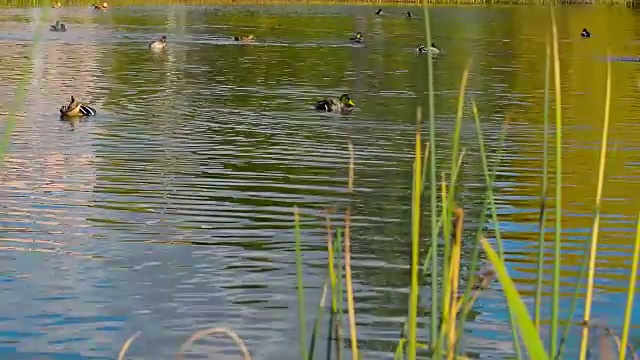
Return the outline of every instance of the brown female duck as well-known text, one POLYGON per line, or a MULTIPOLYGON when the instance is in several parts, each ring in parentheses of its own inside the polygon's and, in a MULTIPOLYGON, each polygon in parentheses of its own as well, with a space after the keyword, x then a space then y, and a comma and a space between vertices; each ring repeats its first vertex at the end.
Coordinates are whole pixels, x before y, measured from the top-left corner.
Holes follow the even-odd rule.
POLYGON ((71 98, 69 105, 63 105, 60 110, 61 117, 75 117, 92 116, 96 116, 96 110, 93 108, 76 101, 73 95, 71 98))

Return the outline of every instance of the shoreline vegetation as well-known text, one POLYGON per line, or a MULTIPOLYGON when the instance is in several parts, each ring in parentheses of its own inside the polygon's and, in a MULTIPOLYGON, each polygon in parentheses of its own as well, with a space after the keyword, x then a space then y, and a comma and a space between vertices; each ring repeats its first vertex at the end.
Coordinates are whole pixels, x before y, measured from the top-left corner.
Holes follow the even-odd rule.
MULTIPOLYGON (((127 6, 155 6, 164 5, 168 6, 183 5, 194 6, 217 5, 324 5, 328 4, 345 5, 384 6, 388 7, 399 6, 407 6, 418 7, 422 6, 422 1, 410 0, 286 0, 115 0, 109 2, 110 7, 127 6)), ((426 0, 426 4, 432 6, 479 5, 582 5, 614 5, 630 7, 640 6, 640 0, 426 0)), ((33 7, 50 6, 50 1, 44 0, 0 0, 0 8, 33 7)), ((91 6, 96 1, 86 0, 67 0, 61 1, 62 7, 91 6)))

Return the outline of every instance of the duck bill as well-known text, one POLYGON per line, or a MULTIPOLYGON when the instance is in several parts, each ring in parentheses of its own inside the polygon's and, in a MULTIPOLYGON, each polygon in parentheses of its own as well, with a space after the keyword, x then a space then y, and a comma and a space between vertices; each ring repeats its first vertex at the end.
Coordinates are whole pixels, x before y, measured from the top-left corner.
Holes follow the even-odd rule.
POLYGON ((348 100, 348 104, 352 107, 355 107, 355 102, 352 100, 348 100))

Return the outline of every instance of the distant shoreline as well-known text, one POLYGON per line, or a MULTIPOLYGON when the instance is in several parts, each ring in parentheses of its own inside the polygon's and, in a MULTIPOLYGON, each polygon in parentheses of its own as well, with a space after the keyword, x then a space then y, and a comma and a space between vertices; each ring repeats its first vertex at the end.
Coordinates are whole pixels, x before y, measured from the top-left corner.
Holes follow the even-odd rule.
MULTIPOLYGON (((412 0, 312 0, 307 1, 301 0, 116 0, 108 2, 112 8, 120 6, 143 5, 155 6, 160 5, 306 5, 321 5, 325 4, 338 5, 361 5, 372 6, 376 5, 385 7, 402 5, 421 6, 423 2, 412 0)), ((526 6, 537 5, 548 5, 549 2, 566 5, 621 5, 632 6, 635 2, 631 0, 612 0, 608 1, 596 0, 563 0, 559 1, 537 0, 428 0, 427 5, 437 6, 476 5, 482 6, 491 5, 522 5, 526 6)), ((19 0, 9 1, 0 1, 0 8, 19 8, 44 6, 44 0, 19 0)), ((63 7, 91 6, 95 1, 80 0, 71 1, 61 1, 63 7)), ((636 5, 640 5, 640 0, 636 0, 636 5)))

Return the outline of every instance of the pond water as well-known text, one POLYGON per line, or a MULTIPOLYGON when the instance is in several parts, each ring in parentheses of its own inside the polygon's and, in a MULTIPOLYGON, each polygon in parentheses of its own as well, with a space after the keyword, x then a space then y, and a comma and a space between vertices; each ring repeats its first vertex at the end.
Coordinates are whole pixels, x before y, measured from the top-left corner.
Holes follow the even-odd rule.
MULTIPOLYGON (((141 330, 129 353, 131 359, 172 358, 191 332, 211 326, 232 327, 246 342, 255 359, 299 359, 293 207, 302 213, 307 316, 310 328, 315 317, 326 266, 324 215, 331 208, 334 224, 341 224, 346 204, 353 205, 353 271, 360 345, 366 359, 390 359, 405 317, 408 300, 410 197, 416 106, 427 106, 427 60, 412 51, 424 38, 424 22, 420 8, 385 7, 385 17, 375 17, 371 6, 288 5, 284 6, 126 6, 98 13, 87 7, 56 9, 0 9, 0 118, 5 125, 10 111, 17 108, 18 118, 0 183, 0 269, 0 355, 6 359, 114 359, 126 338, 141 330), (315 100, 347 92, 358 106, 351 116, 320 115, 310 108, 315 100), (57 111, 71 95, 96 107, 98 116, 81 123, 60 122, 57 111), (347 193, 348 138, 355 144, 355 196, 347 193), (170 41, 164 53, 150 54, 146 43, 165 33, 170 41), (231 36, 256 34, 256 44, 234 44, 231 36), (365 45, 353 46, 346 41, 356 30, 365 33, 365 45), (67 24, 69 31, 57 34, 46 29, 57 19, 67 24), (33 38, 41 25, 42 34, 32 52, 33 38)), ((534 284, 542 150, 545 39, 550 28, 546 7, 436 7, 431 11, 434 40, 445 52, 434 62, 438 158, 447 170, 458 87, 466 61, 473 60, 468 93, 478 102, 490 157, 495 159, 502 122, 510 114, 505 157, 501 163, 495 190, 510 272, 530 301, 534 284)), ((640 13, 625 8, 558 7, 564 110, 563 295, 572 293, 584 242, 590 232, 603 115, 607 56, 634 57, 640 55, 640 13), (595 35, 586 41, 578 35, 585 26, 595 35)), ((615 61, 609 156, 604 194, 601 246, 598 259, 594 316, 619 330, 622 322, 636 218, 640 207, 640 104, 638 100, 640 63, 615 61)), ((476 303, 463 346, 469 356, 503 358, 513 354, 504 297, 497 282, 476 303)), ((474 125, 467 110, 462 130, 462 144, 468 150, 460 176, 459 203, 465 207, 469 238, 477 223, 485 188, 474 125)), ((209 339, 194 348, 193 358, 239 358, 230 340, 209 339)), ((546 265, 550 274, 552 251, 548 247, 546 265)), ((324 358, 324 340, 316 353, 324 358)), ((575 340, 568 351, 575 354, 575 340)))

